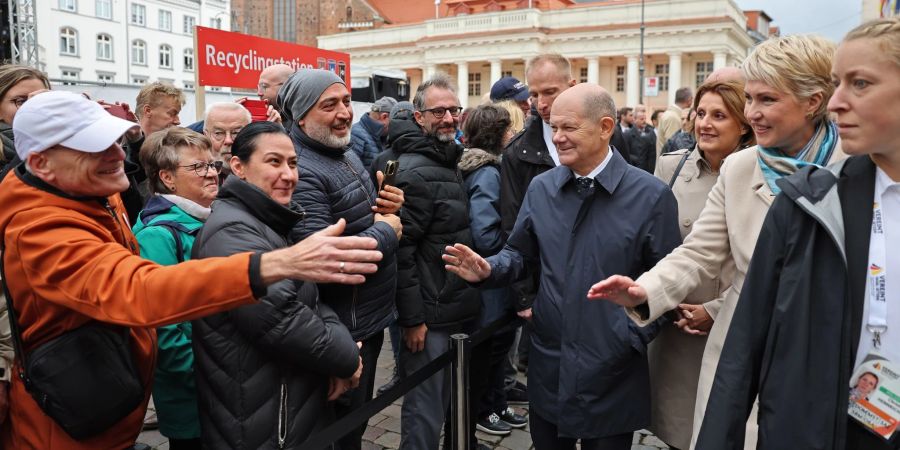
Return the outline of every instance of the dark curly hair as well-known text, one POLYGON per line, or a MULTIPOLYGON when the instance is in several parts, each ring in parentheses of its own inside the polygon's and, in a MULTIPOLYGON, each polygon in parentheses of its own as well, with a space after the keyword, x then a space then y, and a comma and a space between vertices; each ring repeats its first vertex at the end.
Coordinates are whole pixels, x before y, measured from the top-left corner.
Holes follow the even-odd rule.
POLYGON ((492 105, 482 105, 471 111, 463 127, 463 133, 466 138, 467 147, 480 149, 495 154, 500 154, 503 146, 504 137, 511 125, 511 119, 508 112, 503 108, 492 105))

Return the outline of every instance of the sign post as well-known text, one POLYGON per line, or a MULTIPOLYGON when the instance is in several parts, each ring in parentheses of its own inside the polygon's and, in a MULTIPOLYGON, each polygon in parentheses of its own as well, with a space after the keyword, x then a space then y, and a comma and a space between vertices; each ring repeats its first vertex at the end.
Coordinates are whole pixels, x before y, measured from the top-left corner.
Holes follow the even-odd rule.
POLYGON ((647 97, 654 97, 659 95, 659 77, 645 77, 645 81, 644 92, 647 97))
POLYGON ((251 89, 257 88, 260 72, 270 66, 277 64, 287 64, 296 70, 304 68, 331 70, 341 77, 349 88, 351 84, 349 54, 294 44, 286 42, 205 27, 195 26, 194 41, 196 67, 195 76, 195 97, 197 101, 197 111, 205 111, 205 86, 216 86, 251 89))

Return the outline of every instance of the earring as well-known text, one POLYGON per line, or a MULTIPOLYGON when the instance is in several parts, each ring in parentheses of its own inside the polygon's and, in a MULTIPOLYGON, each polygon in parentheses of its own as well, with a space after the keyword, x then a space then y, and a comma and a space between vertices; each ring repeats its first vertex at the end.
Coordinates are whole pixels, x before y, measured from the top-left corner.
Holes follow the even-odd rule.
POLYGON ((169 189, 173 192, 177 191, 176 190, 176 187, 174 186, 170 186, 169 189))

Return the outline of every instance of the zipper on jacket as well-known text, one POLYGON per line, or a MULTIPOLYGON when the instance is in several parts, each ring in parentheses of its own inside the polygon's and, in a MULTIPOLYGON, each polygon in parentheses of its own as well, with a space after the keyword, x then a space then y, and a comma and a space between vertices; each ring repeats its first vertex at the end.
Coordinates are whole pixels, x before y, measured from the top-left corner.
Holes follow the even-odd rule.
MULTIPOLYGON (((348 168, 353 174, 358 183, 361 185, 366 193, 365 197, 366 197, 367 201, 370 206, 375 206, 374 201, 368 196, 365 184, 362 181, 358 173, 354 169, 345 156, 343 160, 344 164, 346 164, 348 168)), ((377 196, 377 191, 376 194, 377 196)))
POLYGON ((132 242, 127 237, 123 229, 121 223, 116 215, 116 211, 112 206, 108 201, 104 201, 103 205, 106 210, 110 215, 119 231, 123 240, 123 245, 127 245, 130 250, 134 253, 137 251, 132 242))
POLYGON ((351 316, 352 331, 356 331, 357 327, 356 307, 358 295, 358 286, 353 286, 352 291, 351 316))
POLYGON ((278 448, 283 449, 286 441, 287 431, 287 390, 285 381, 282 380, 280 388, 280 395, 278 419, 278 448))

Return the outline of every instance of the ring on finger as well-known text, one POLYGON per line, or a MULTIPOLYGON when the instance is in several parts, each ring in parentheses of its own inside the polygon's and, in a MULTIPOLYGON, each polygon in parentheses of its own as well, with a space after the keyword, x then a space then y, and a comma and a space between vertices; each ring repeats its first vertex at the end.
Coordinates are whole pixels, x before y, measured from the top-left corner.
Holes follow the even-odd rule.
POLYGON ((345 262, 340 262, 339 267, 339 271, 340 273, 344 273, 345 266, 345 262))

